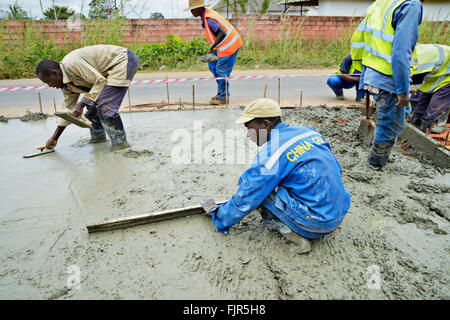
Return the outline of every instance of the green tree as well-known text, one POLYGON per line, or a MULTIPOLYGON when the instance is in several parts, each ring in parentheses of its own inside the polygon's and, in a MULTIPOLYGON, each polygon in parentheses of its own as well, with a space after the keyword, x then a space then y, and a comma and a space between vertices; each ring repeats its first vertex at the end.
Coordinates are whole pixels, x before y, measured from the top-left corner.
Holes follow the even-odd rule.
POLYGON ((238 0, 238 3, 241 8, 241 13, 243 14, 247 13, 247 5, 249 1, 247 0, 238 0))
POLYGON ((116 6, 116 1, 114 0, 92 0, 89 4, 90 9, 89 14, 89 18, 92 19, 107 19, 114 15, 114 14, 118 13, 118 10, 116 6))
POLYGON ((12 5, 9 5, 9 10, 6 15, 6 18, 10 20, 23 20, 30 19, 27 12, 19 5, 17 1, 12 5))
POLYGON ((151 12, 150 19, 164 19, 164 15, 162 13, 158 12, 153 12, 152 14, 151 12))
POLYGON ((55 5, 51 7, 44 11, 44 18, 50 20, 55 19, 55 15, 56 13, 56 18, 61 20, 65 20, 67 19, 75 13, 75 11, 65 6, 59 6, 55 5))
POLYGON ((264 0, 261 7, 260 14, 263 14, 267 13, 268 9, 270 5, 271 0, 264 0))

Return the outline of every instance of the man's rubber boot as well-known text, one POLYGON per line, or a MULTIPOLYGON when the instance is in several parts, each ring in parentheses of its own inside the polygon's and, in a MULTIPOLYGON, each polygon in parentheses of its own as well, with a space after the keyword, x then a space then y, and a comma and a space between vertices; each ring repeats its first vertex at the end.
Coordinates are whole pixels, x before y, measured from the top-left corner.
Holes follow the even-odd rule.
POLYGON ((423 119, 422 120, 420 127, 420 130, 426 134, 428 134, 430 130, 431 126, 434 123, 423 119))
POLYGON ((102 121, 102 124, 111 141, 111 149, 112 151, 129 147, 129 144, 127 143, 125 131, 123 125, 121 118, 118 113, 115 118, 109 118, 102 121))
POLYGON ((424 114, 419 114, 414 112, 410 123, 417 128, 420 128, 421 124, 424 114))
POLYGON ((91 121, 92 125, 92 127, 88 129, 90 130, 91 138, 89 142, 90 143, 94 144, 95 143, 99 143, 106 142, 107 140, 105 131, 100 120, 97 116, 93 116, 85 115, 86 118, 91 121))
POLYGON ((386 164, 392 149, 393 145, 389 144, 381 144, 374 142, 371 148, 369 156, 369 167, 374 170, 380 171, 384 168, 386 164))
POLYGON ((293 245, 291 248, 291 250, 298 254, 306 254, 312 251, 311 246, 309 239, 303 237, 298 234, 287 227, 287 226, 283 225, 283 226, 279 228, 279 230, 282 236, 286 239, 288 243, 292 243, 293 245))
POLYGON ((441 114, 438 119, 437 124, 436 126, 431 129, 431 132, 434 133, 439 134, 445 131, 446 129, 447 120, 450 112, 450 108, 447 108, 447 110, 441 113, 441 114))

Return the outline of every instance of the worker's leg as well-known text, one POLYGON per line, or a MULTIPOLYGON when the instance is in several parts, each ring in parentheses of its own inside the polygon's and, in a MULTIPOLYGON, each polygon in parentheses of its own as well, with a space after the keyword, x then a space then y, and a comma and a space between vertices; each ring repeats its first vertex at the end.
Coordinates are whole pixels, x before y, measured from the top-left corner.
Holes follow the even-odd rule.
POLYGON ((378 117, 374 143, 372 145, 369 157, 369 167, 376 170, 380 170, 384 168, 391 152, 392 148, 405 125, 406 115, 406 107, 400 107, 395 105, 398 103, 397 95, 380 89, 380 94, 373 94, 373 97, 376 103, 378 117))
POLYGON ((125 95, 128 89, 128 87, 105 86, 103 90, 97 99, 96 105, 103 127, 110 138, 112 146, 115 148, 119 146, 127 147, 126 140, 126 136, 122 121, 118 111, 125 95))
MULTIPOLYGON (((297 246, 295 250, 299 253, 308 253, 311 249, 310 243, 308 239, 315 239, 320 238, 334 231, 337 226, 310 226, 310 229, 306 230, 308 228, 302 224, 294 222, 295 217, 299 217, 299 211, 292 212, 292 210, 287 208, 285 203, 278 195, 276 191, 273 191, 263 202, 260 207, 260 211, 263 218, 269 225, 272 228, 278 230, 285 239, 289 242, 295 243, 297 246), (316 230, 316 232, 311 230, 316 230)), ((280 192, 282 187, 279 186, 277 191, 280 192)))
POLYGON ((411 124, 418 128, 422 127, 421 126, 422 120, 426 112, 428 106, 431 100, 432 96, 431 94, 428 94, 421 91, 418 92, 418 97, 416 98, 417 102, 415 109, 414 114, 411 120, 411 124))
POLYGON ((85 115, 86 118, 91 121, 92 125, 90 129, 91 138, 90 143, 95 143, 106 142, 106 136, 105 131, 101 123, 101 120, 97 112, 97 108, 95 106, 91 107, 87 106, 87 111, 85 115))
MULTIPOLYGON (((217 62, 219 61, 208 62, 208 66, 213 75, 213 77, 220 77, 217 74, 216 70, 217 62)), ((216 96, 212 97, 212 99, 217 98, 219 95, 219 84, 220 86, 219 80, 216 80, 217 84, 217 92, 216 96)), ((216 55, 217 57, 216 51, 214 51, 214 55, 216 55)))
POLYGON ((423 117, 422 123, 425 123, 424 128, 420 130, 424 131, 437 121, 438 121, 438 126, 433 128, 432 131, 436 133, 444 132, 450 107, 450 84, 441 88, 432 94, 429 104, 423 117))
MULTIPOLYGON (((220 57, 218 61, 217 60, 216 71, 217 77, 228 77, 230 76, 236 60, 237 55, 239 50, 237 50, 234 54, 226 57, 220 57)), ((229 81, 223 80, 219 80, 219 91, 218 89, 219 94, 217 98, 218 99, 222 99, 226 97, 227 95, 229 98, 229 81)))
MULTIPOLYGON (((106 85, 96 101, 96 105, 103 127, 110 138, 113 149, 123 147, 127 147, 126 136, 122 121, 118 111, 128 89, 128 87, 122 87, 110 86, 106 85)), ((137 71, 139 64, 139 58, 130 50, 128 50, 128 59, 126 79, 131 81, 137 71)))
POLYGON ((344 99, 343 94, 343 82, 340 76, 338 75, 332 75, 328 77, 327 84, 333 91, 335 94, 337 99, 344 99))
MULTIPOLYGON (((278 218, 270 212, 268 208, 272 207, 266 202, 271 200, 266 200, 265 206, 261 206, 259 209, 262 217, 269 227, 277 231, 285 238, 287 242, 292 243, 296 245, 295 250, 298 254, 303 254, 311 252, 311 245, 309 239, 297 233, 292 230, 278 218)), ((273 207, 272 210, 276 210, 273 207)))

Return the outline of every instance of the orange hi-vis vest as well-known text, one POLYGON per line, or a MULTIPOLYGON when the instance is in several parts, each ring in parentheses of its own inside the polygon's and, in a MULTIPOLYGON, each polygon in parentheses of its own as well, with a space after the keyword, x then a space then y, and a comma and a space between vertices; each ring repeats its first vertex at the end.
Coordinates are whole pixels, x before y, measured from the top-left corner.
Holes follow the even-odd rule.
POLYGON ((207 39, 211 46, 215 42, 216 38, 210 29, 206 19, 209 18, 213 19, 219 24, 226 34, 225 38, 215 47, 218 57, 225 57, 229 56, 233 54, 242 46, 243 42, 238 33, 236 29, 224 18, 217 12, 209 9, 205 9, 204 20, 205 30, 207 39))

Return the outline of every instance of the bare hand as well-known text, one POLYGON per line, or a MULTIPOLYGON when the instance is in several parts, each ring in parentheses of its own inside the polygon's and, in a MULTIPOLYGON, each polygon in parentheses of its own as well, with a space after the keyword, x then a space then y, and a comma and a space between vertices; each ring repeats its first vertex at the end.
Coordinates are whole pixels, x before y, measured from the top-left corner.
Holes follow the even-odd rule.
POLYGON ((210 214, 210 210, 216 205, 214 200, 211 198, 205 198, 201 203, 202 206, 206 213, 206 214, 210 214))
POLYGON ((409 104, 409 95, 405 94, 407 93, 397 94, 398 102, 396 105, 396 106, 407 107, 409 104))
POLYGON ((213 49, 211 48, 210 47, 207 53, 208 54, 213 54, 213 49))
POLYGON ((75 107, 74 106, 73 115, 77 118, 81 117, 85 105, 82 103, 77 103, 75 107))
POLYGON ((45 145, 45 149, 51 149, 55 148, 55 147, 57 144, 57 139, 50 138, 46 143, 45 145))

